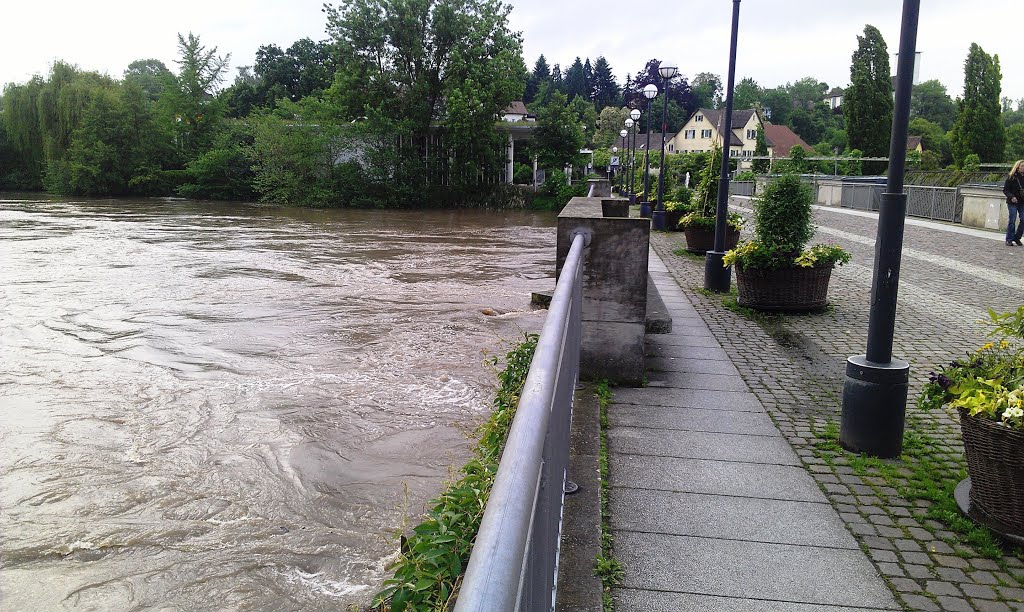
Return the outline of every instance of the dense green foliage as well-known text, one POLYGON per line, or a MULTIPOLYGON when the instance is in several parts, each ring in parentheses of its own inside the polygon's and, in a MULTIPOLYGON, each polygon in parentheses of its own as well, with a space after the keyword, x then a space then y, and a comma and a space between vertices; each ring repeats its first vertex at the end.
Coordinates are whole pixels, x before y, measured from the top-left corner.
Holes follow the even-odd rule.
MULTIPOLYGON (((539 338, 529 333, 523 341, 506 354, 504 368, 498 375, 499 387, 494 400, 492 415, 479 431, 479 442, 474 451, 474 457, 461 470, 462 476, 431 502, 426 520, 416 526, 402 547, 401 556, 392 566, 394 577, 385 581, 384 588, 376 597, 373 605, 399 612, 406 610, 447 610, 469 557, 497 471, 499 462, 539 338)), ((492 363, 499 364, 496 357, 492 363)))
POLYGON ((888 156, 892 125, 893 103, 889 59, 886 43, 877 28, 867 25, 862 36, 858 36, 858 48, 853 54, 851 68, 851 83, 845 94, 843 103, 849 146, 860 150, 867 156, 888 156))
POLYGON ((990 56, 977 43, 972 43, 965 65, 964 97, 958 101, 958 114, 950 134, 952 153, 956 165, 962 166, 968 155, 974 153, 984 162, 997 162, 1003 160, 1005 136, 1001 119, 1000 90, 1001 75, 998 55, 990 56))

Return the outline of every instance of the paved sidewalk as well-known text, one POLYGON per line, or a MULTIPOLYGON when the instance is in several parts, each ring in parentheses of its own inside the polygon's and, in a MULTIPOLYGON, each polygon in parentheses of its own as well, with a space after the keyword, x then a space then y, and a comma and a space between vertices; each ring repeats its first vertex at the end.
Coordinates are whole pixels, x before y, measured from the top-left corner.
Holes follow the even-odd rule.
POLYGON ((651 253, 651 274, 673 318, 672 334, 648 336, 649 386, 639 389, 617 389, 609 413, 610 511, 616 557, 625 567, 624 583, 613 592, 617 610, 809 611, 814 610, 901 610, 890 591, 806 469, 656 254, 651 253))

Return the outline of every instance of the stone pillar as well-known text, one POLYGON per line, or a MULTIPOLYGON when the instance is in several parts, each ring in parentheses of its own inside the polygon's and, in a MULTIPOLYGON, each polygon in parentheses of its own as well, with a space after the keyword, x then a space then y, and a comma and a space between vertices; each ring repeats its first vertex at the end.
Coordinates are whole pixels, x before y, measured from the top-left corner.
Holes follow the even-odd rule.
POLYGON ((646 218, 603 218, 600 197, 587 198, 572 198, 559 215, 558 222, 556 270, 559 274, 571 243, 570 233, 578 229, 590 231, 592 238, 587 252, 583 279, 581 377, 590 380, 605 378, 619 384, 640 386, 644 376, 644 340, 646 317, 650 223, 646 218))

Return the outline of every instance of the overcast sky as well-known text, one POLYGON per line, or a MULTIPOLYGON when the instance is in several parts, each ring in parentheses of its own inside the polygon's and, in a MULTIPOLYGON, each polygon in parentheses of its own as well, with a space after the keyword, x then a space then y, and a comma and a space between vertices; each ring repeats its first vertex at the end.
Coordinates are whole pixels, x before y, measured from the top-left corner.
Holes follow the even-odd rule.
MULTIPOLYGON (((285 48, 302 36, 318 40, 326 38, 320 0, 179 0, 163 3, 116 0, 37 0, 5 3, 4 32, 0 39, 0 83, 24 82, 34 74, 46 74, 52 61, 60 59, 119 78, 132 60, 157 57, 175 71, 176 33, 192 32, 222 53, 231 53, 231 67, 253 64, 258 46, 273 43, 285 48)), ((618 81, 641 70, 649 58, 676 62, 685 76, 711 71, 726 79, 732 1, 728 0, 632 0, 627 2, 534 0, 512 0, 511 27, 523 33, 525 62, 530 69, 541 52, 552 64, 570 65, 575 58, 606 56, 618 81)), ((902 1, 890 0, 747 0, 741 3, 736 81, 748 75, 769 88, 810 75, 832 86, 847 86, 851 56, 866 23, 879 28, 893 54, 898 48, 902 1)), ((964 59, 972 41, 1001 58, 1003 97, 1024 98, 1024 73, 1013 60, 1012 49, 1021 47, 1019 3, 1005 1, 924 0, 917 47, 921 53, 920 80, 939 79, 954 97, 962 92, 964 59)))

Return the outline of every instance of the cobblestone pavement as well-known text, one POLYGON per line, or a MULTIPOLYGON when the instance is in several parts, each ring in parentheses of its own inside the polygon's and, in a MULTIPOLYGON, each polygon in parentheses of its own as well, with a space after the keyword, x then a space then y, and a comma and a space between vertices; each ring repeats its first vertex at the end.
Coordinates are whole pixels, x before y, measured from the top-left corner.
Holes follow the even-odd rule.
POLYGON ((846 357, 865 353, 876 218, 818 208, 816 241, 839 244, 853 253, 853 262, 834 271, 829 292, 830 310, 822 314, 752 316, 735 312, 724 305, 722 296, 702 293, 704 258, 673 253, 685 244, 681 233, 653 233, 651 243, 771 416, 904 606, 912 610, 1024 610, 1024 553, 966 533, 970 525, 947 507, 953 485, 966 475, 958 422, 944 411, 923 412, 916 409, 916 397, 929 372, 986 342, 986 309, 1015 310, 1024 299, 1024 248, 1005 247, 1002 240, 907 224, 893 355, 911 363, 905 455, 900 461, 869 460, 842 452, 836 443, 846 357))

